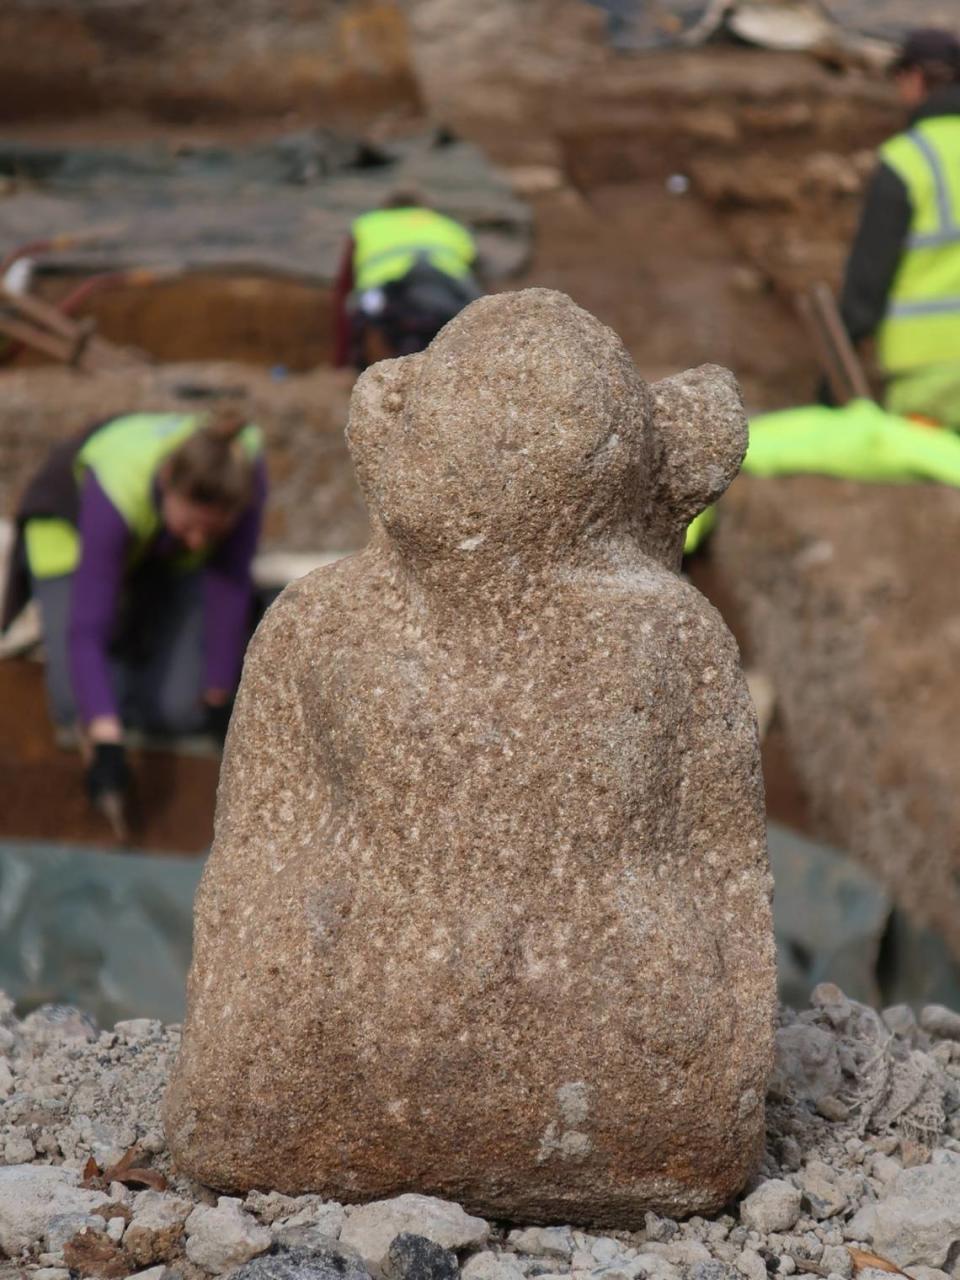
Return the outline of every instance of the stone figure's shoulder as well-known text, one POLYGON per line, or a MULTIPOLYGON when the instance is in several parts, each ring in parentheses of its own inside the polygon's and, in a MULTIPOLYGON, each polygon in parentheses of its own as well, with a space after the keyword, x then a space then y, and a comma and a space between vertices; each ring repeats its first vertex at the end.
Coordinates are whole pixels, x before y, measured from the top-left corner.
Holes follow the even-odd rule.
POLYGON ((382 586, 382 568, 376 556, 364 551, 319 568, 290 583, 266 612, 251 643, 251 653, 333 641, 367 618, 382 586))
POLYGON ((645 563, 642 567, 619 573, 599 576, 590 584, 596 607, 638 637, 647 637, 652 644, 669 644, 675 652, 687 648, 699 656, 709 647, 719 658, 739 664, 739 651, 735 640, 717 609, 688 580, 658 565, 645 563))

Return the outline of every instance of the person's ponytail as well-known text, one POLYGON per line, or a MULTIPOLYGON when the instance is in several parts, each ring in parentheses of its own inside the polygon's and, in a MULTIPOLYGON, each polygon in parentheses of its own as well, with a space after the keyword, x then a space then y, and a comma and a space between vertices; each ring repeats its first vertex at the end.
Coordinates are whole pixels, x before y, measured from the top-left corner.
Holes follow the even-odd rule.
POLYGON ((232 404, 217 407, 206 415, 201 425, 168 458, 165 480, 168 487, 191 502, 212 506, 237 514, 251 502, 254 490, 254 461, 239 436, 249 421, 240 408, 232 404))

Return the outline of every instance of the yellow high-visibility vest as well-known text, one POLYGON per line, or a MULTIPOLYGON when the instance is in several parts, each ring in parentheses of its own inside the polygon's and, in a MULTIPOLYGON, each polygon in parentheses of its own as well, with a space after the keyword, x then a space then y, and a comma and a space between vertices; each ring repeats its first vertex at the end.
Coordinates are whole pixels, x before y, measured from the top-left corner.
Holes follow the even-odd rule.
POLYGON ((476 255, 476 246, 470 233, 456 221, 432 210, 418 207, 375 210, 358 217, 353 224, 354 257, 353 262, 355 288, 360 291, 380 287, 403 278, 419 258, 454 279, 462 279, 469 274, 476 255))
MULTIPOLYGON (((78 486, 89 469, 102 489, 131 531, 131 562, 139 558, 160 528, 160 515, 154 500, 154 477, 165 459, 204 423, 203 415, 175 413, 138 413, 114 419, 96 430, 80 447, 73 463, 78 486)), ((80 558, 80 536, 71 522, 55 517, 33 517, 24 526, 28 562, 33 576, 44 579, 75 571, 80 558)), ((256 458, 264 449, 261 429, 249 423, 237 437, 250 457, 256 458)), ((208 552, 190 553, 191 563, 205 558, 208 552)))
POLYGON ((882 160, 904 181, 912 212, 909 237, 891 288, 886 313, 877 334, 877 353, 884 372, 894 375, 926 366, 960 364, 960 115, 934 117, 918 122, 912 129, 891 139, 881 149, 882 160))

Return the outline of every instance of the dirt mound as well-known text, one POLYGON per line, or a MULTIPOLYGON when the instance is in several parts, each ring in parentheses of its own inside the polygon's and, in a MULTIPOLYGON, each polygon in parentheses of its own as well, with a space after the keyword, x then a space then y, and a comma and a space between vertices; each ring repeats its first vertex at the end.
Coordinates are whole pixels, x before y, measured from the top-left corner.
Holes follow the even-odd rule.
POLYGON ((960 533, 960 491, 931 485, 870 486, 818 477, 756 478, 743 476, 726 496, 712 554, 717 573, 740 607, 748 654, 773 680, 787 740, 819 833, 846 849, 872 868, 919 923, 937 928, 960 955, 960 761, 955 745, 960 708, 955 678, 960 656, 960 607, 950 571, 960 533))

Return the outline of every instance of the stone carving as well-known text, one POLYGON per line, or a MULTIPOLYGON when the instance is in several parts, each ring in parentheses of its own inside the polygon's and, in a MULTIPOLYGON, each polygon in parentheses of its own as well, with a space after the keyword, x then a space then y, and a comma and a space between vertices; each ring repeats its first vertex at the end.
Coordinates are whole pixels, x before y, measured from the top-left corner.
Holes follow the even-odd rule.
POLYGON ((358 1201, 409 1191, 445 1196, 496 1218, 635 1226, 649 1207, 678 1214, 719 1208, 749 1177, 760 1155, 772 1044, 775 974, 756 724, 732 639, 713 608, 677 575, 685 523, 729 484, 745 448, 745 420, 732 376, 708 367, 648 387, 614 334, 560 293, 533 289, 473 303, 420 355, 374 365, 356 384, 348 440, 375 531, 367 550, 290 586, 264 620, 251 647, 224 758, 214 847, 197 899, 194 959, 183 1045, 166 1103, 167 1136, 179 1166, 203 1182, 232 1191, 259 1186, 358 1201))

